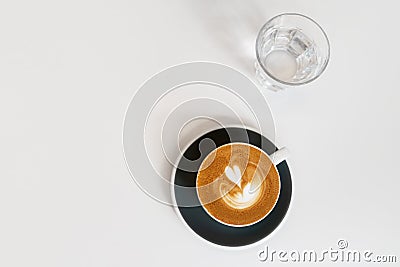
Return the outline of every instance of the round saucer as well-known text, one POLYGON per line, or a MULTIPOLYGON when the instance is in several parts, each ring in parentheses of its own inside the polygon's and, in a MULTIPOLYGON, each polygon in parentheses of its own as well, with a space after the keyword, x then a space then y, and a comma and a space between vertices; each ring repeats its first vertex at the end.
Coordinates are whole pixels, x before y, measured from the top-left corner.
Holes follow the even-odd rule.
MULTIPOLYGON (((204 157, 214 149, 228 143, 237 142, 248 143, 258 147, 270 155, 278 149, 273 143, 263 136, 253 131, 246 129, 233 127, 231 128, 223 128, 212 131, 202 136, 195 141, 188 147, 179 161, 172 178, 173 180, 172 196, 177 206, 176 210, 180 213, 180 216, 189 228, 199 236, 205 240, 213 244, 226 247, 240 247, 250 245, 265 238, 273 232, 280 224, 284 218, 288 210, 290 204, 292 193, 292 184, 290 172, 286 161, 281 162, 277 167, 280 177, 281 185, 279 198, 275 206, 268 216, 262 220, 252 225, 243 227, 234 227, 222 224, 218 222, 208 215, 200 204, 196 190, 187 190, 183 191, 178 188, 189 187, 195 189, 196 185, 197 171, 187 171, 184 167, 188 159, 194 162, 202 162, 199 158, 204 157), (205 148, 200 146, 202 141, 208 139, 212 140, 216 146, 205 148), (190 203, 194 203, 199 205, 187 206, 188 198, 190 203)), ((196 170, 200 168, 200 164, 196 163, 198 165, 196 170)))

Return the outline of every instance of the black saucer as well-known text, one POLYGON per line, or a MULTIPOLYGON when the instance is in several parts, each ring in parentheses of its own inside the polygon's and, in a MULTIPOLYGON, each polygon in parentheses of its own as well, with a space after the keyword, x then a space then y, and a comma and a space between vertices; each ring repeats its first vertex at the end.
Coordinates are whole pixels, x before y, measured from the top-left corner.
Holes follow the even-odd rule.
MULTIPOLYGON (((218 222, 209 216, 200 205, 196 190, 186 190, 184 194, 178 187, 174 186, 175 200, 182 217, 190 228, 201 237, 208 241, 220 246, 235 247, 244 246, 252 244, 266 237, 274 231, 282 221, 286 214, 290 204, 292 192, 292 184, 290 172, 285 160, 276 166, 280 175, 281 186, 279 198, 277 204, 267 217, 255 224, 244 227, 233 227, 222 224, 218 222), (192 203, 199 203, 194 207, 183 207, 188 200, 189 197, 192 203)), ((215 148, 228 143, 237 142, 248 143, 258 147, 268 154, 271 154, 278 149, 271 141, 259 134, 253 131, 241 128, 222 128, 210 132, 202 136, 192 143, 184 153, 182 158, 179 162, 178 167, 175 174, 174 185, 195 188, 196 184, 197 171, 191 172, 183 170, 182 165, 188 164, 183 158, 191 160, 196 164, 198 170, 201 163, 201 157, 205 157, 209 153, 215 148), (215 146, 199 150, 200 142, 207 139, 211 139, 215 144, 215 146)))

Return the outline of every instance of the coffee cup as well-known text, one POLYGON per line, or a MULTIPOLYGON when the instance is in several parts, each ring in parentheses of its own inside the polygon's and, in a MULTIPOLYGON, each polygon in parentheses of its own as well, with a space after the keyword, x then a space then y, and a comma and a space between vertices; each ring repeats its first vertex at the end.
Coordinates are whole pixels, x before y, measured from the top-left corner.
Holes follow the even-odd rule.
POLYGON ((259 148, 253 145, 246 143, 235 142, 226 144, 216 148, 207 155, 204 159, 197 174, 196 185, 197 195, 200 201, 202 207, 210 217, 222 224, 234 227, 243 227, 253 225, 267 217, 269 213, 273 210, 279 198, 281 184, 279 173, 276 166, 287 158, 288 154, 288 148, 282 148, 269 155, 259 148))

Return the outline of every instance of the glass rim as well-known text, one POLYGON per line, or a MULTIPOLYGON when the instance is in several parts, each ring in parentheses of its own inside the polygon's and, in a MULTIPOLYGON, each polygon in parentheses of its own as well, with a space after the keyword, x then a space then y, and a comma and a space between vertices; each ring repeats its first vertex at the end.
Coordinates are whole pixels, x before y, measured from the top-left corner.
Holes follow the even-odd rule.
POLYGON ((270 78, 279 83, 290 86, 298 86, 310 83, 311 82, 318 78, 325 70, 330 60, 330 44, 329 39, 326 33, 322 27, 315 20, 308 16, 303 14, 291 12, 287 13, 281 13, 272 17, 268 21, 264 23, 258 32, 258 33, 255 46, 256 54, 257 61, 260 66, 262 69, 270 78), (324 65, 318 74, 314 77, 310 79, 303 82, 287 82, 277 78, 268 71, 266 69, 260 61, 260 56, 257 48, 260 36, 261 30, 269 23, 275 19, 279 17, 283 17, 284 16, 297 16, 305 19, 308 20, 318 27, 322 33, 327 43, 327 58, 325 62, 324 61, 324 65))

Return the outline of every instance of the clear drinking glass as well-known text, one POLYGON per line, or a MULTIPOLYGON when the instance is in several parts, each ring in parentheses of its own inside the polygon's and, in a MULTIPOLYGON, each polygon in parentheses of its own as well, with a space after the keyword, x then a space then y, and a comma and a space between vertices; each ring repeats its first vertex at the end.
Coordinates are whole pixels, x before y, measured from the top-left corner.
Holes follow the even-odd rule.
POLYGON ((301 85, 311 82, 320 76, 325 69, 328 63, 330 55, 330 47, 328 38, 322 27, 312 19, 304 15, 293 13, 285 13, 274 17, 267 22, 260 30, 256 42, 256 54, 257 60, 255 64, 257 78, 262 86, 275 91, 289 87, 301 85))

